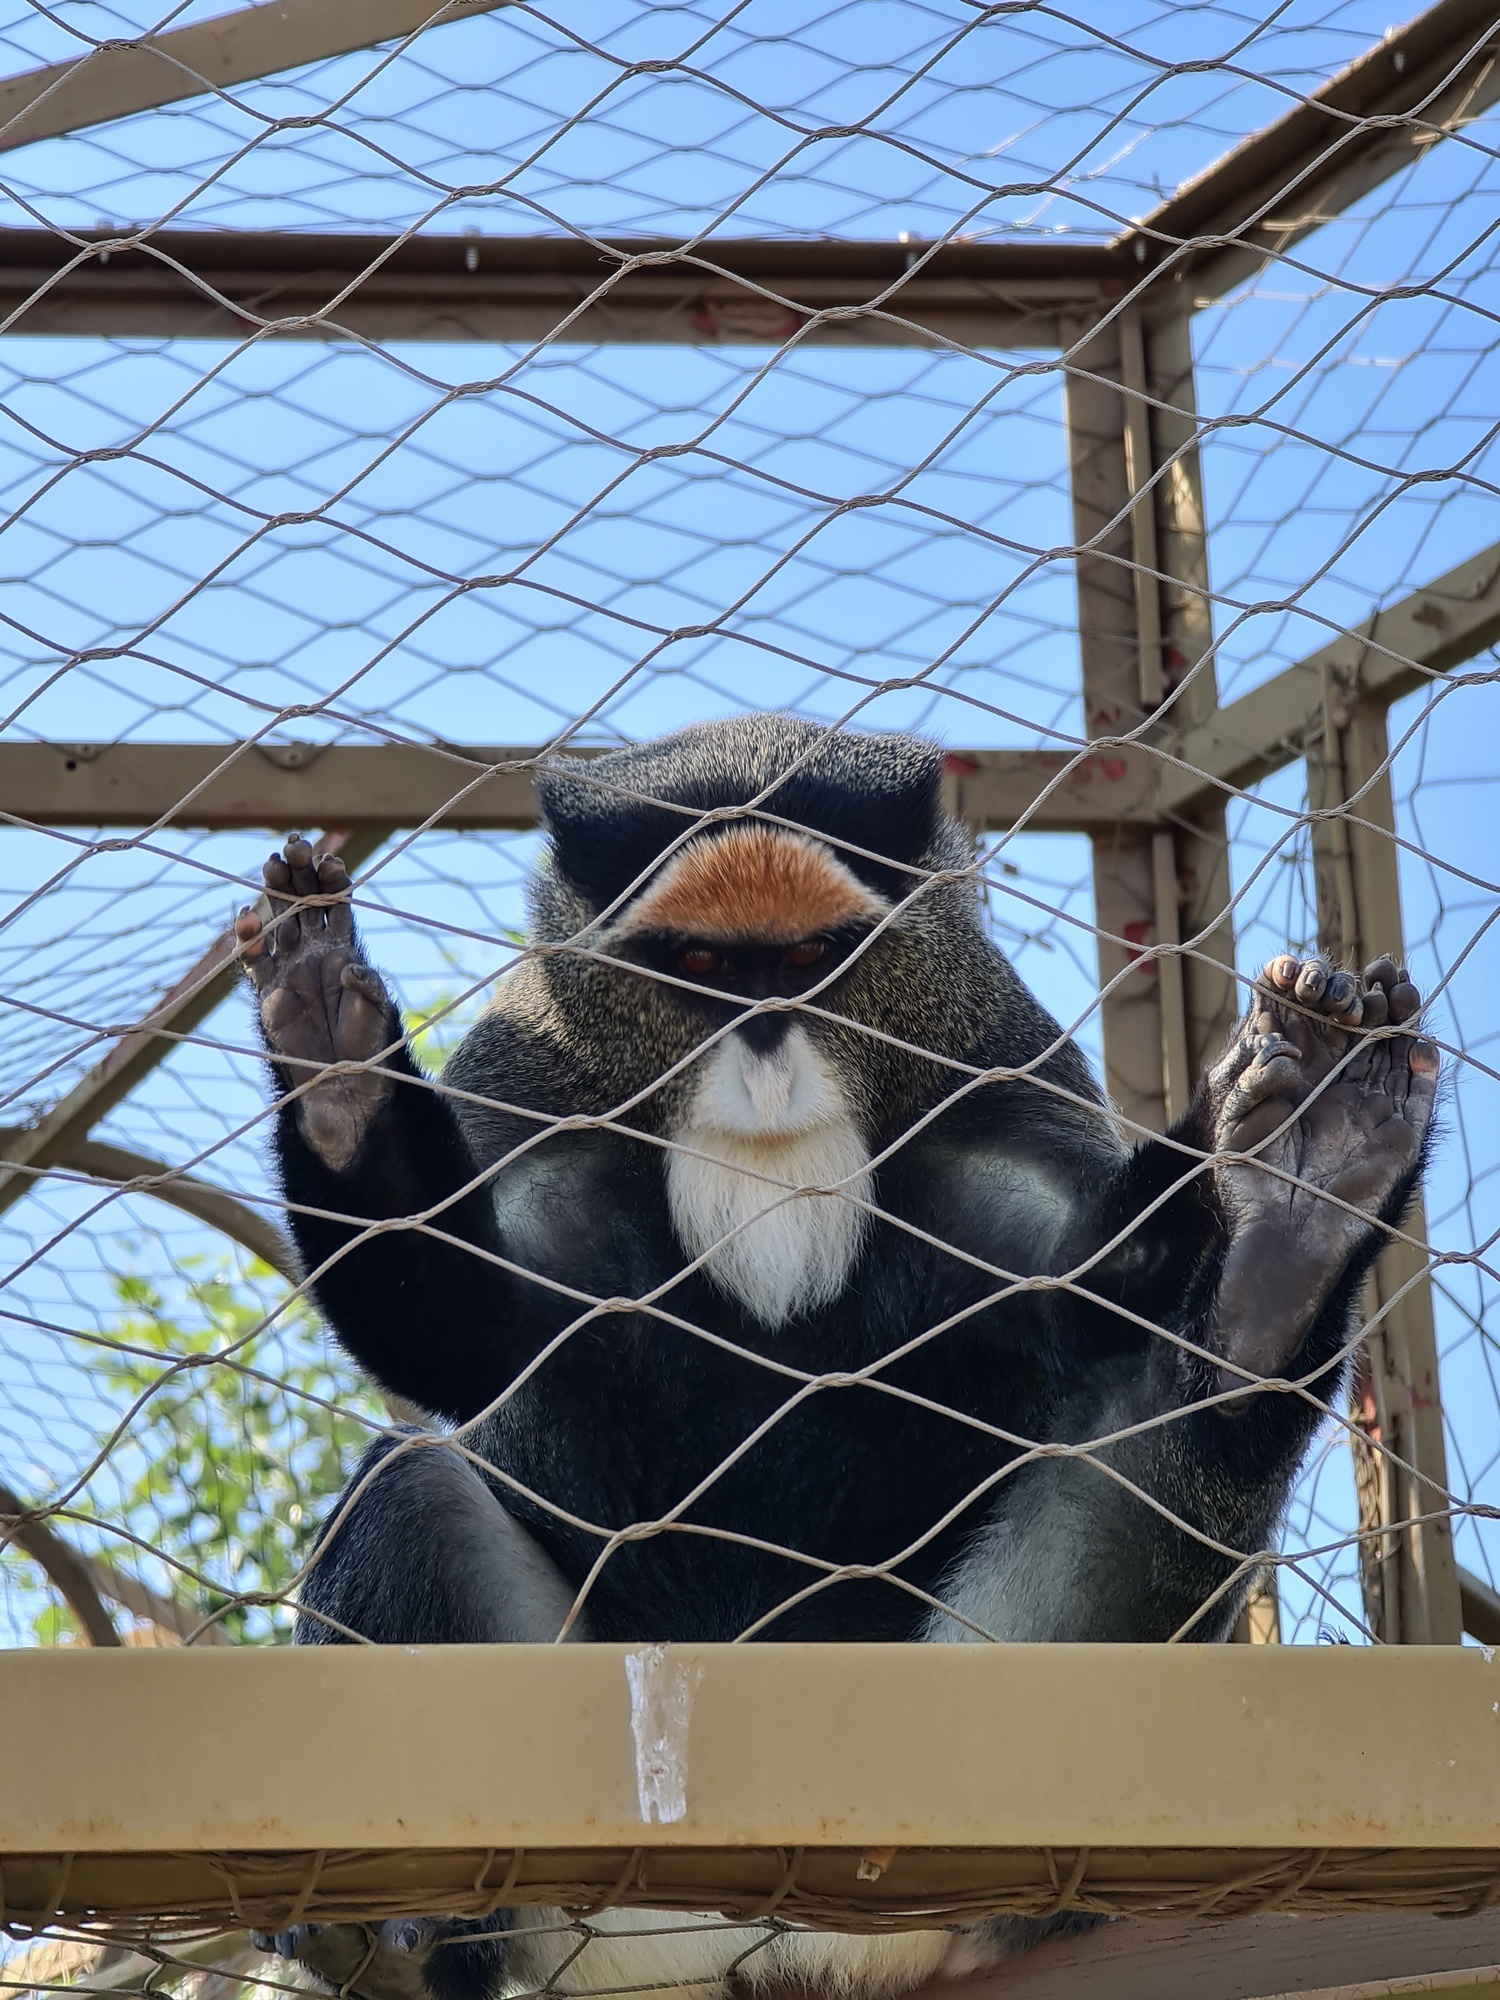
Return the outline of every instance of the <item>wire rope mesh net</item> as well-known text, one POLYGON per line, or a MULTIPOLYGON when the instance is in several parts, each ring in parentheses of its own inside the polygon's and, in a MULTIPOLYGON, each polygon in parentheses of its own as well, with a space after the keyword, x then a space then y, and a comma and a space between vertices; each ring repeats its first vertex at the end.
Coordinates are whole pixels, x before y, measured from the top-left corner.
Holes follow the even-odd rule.
MULTIPOLYGON (((760 1545, 761 1583, 646 1638, 815 1637, 839 1593, 871 1607, 847 1636, 997 1636, 981 1595, 952 1587, 980 1521, 1059 1445, 1118 1489, 1121 1442, 1227 1415, 1235 1384, 1209 1379, 1140 1423, 1013 1431, 986 1401, 914 1389, 902 1362, 964 1338, 977 1313, 1081 1312, 1101 1248, 1015 1260, 958 1246, 985 1284, 949 1313, 915 1305, 867 1351, 815 1352, 734 1259, 791 1214, 842 1212, 848 1261, 888 1229, 924 1255, 955 1255, 895 1190, 903 1147, 990 1087, 1104 1127, 1062 1037, 1110 1087, 1132 1144, 1187 1108, 1268 960, 1283 952, 1408 964, 1445 1071, 1426 1202, 1338 1345, 1370 1357, 1294 1391, 1319 1419, 1273 1536, 1225 1544, 1203 1595, 1150 1637, 1203 1636, 1257 1578, 1249 1624, 1297 1643, 1500 1633, 1500 1399, 1489 1332, 1497 1178, 1494 944, 1496 369, 1490 23, 1450 5, 1435 43, 1399 37, 1374 89, 1386 21, 1366 4, 1110 9, 1090 25, 1052 9, 919 4, 640 6, 463 8, 390 40, 29 139, 30 98, 3 95, 3 449, 5 837, 0 1495, 4 1645, 260 1646, 289 1640, 322 1526, 368 1445, 403 1438, 370 1483, 416 1461, 409 1426, 434 1419, 334 1343, 306 1219, 328 1206, 277 1176, 274 1105, 233 919, 295 818, 347 859, 362 944, 397 996, 428 1102, 477 1118, 472 1073, 445 1065, 496 1002, 606 960, 708 1036, 635 1088, 492 1091, 522 1126, 419 1204, 408 1232, 489 1270, 529 1268, 524 1233, 473 1239, 459 1183, 517 1180, 582 1123, 606 1143, 641 1129, 656 1189, 706 1142, 681 1108, 734 1028, 708 960, 644 956, 626 921, 677 861, 727 838, 714 800, 670 797, 664 843, 538 951, 527 898, 543 856, 534 774, 700 723, 778 714, 859 734, 907 730, 943 746, 942 798, 973 846, 898 854, 788 810, 786 785, 823 753, 793 732, 729 819, 836 876, 859 922, 833 940, 858 977, 956 895, 1058 1024, 1016 1058, 901 1031, 921 1010, 853 1018, 926 1078, 899 1133, 866 1104, 864 1151, 768 1154, 660 1270, 622 1263, 605 1284, 546 1269, 556 1325, 485 1403, 508 1409, 551 1355, 601 1355, 600 1327, 637 1328, 754 1379, 739 1432, 629 1437, 652 1498, 596 1516, 470 1424, 457 1439, 541 1534, 565 1534, 580 1632, 657 1548, 760 1545), (842 1396, 989 1443, 981 1471, 919 1519, 856 1491, 845 1547, 715 1511, 795 1425, 842 1396), (1172 207, 1226 153, 1321 101, 1334 110, 1204 212, 1172 207), (1325 86, 1365 58, 1353 97, 1325 86)), ((110 77, 116 46, 213 20, 92 4, 0 18, 7 68, 110 77)), ((808 1900, 768 1909, 677 1983, 790 1971, 808 1900)), ((610 1913, 562 1922, 545 1981, 595 1991, 639 1976, 598 1937, 610 1913)), ((839 1047, 840 983, 780 975, 755 1017, 839 1047)), ((11 1968, 12 1986, 145 1977, 58 1934, 11 1968)), ((1067 1869, 986 1903, 1026 1917, 1125 1905, 1067 1869)), ((1205 1322, 1124 1312, 1143 1353, 1204 1362, 1205 1322)), ((1234 1894, 1338 1900, 1338 1876, 1289 1862, 1234 1894)), ((161 1975, 204 2000, 263 1962, 246 1948, 161 1975)), ((1468 1907, 1468 1875, 1405 1891, 1425 1907, 1468 1907)), ((350 1199, 337 1212, 390 1241, 392 1216, 350 1199)), ((1179 1177, 1192 1188, 1223 1170, 1186 1141, 1179 1177)), ((1152 1494, 1186 1547, 1216 1537, 1152 1494)), ((501 1911, 502 1866, 462 1912, 501 1911)), ((601 1227, 577 1214, 580 1265, 601 1227)))

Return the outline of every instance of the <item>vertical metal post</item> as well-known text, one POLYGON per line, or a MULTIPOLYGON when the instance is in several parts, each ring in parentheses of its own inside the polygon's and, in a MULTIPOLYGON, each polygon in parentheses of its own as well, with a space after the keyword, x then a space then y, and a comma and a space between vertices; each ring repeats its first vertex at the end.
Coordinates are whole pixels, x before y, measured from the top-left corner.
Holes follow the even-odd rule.
MULTIPOLYGON (((1119 319, 1098 328, 1079 321, 1062 327, 1070 354, 1065 381, 1073 522, 1077 556, 1078 621, 1085 730, 1090 738, 1136 729, 1154 708, 1153 690, 1142 693, 1152 665, 1141 628, 1142 578, 1137 564, 1149 502, 1142 427, 1135 425, 1135 465, 1128 458, 1119 319), (1133 506, 1132 470, 1143 498, 1133 506)), ((1141 955, 1159 935, 1158 872, 1151 834, 1120 826, 1093 837, 1093 881, 1102 999, 1101 1012, 1106 1088, 1122 1115, 1140 1126, 1160 1131, 1168 1121, 1161 983, 1158 961, 1141 955)))
MULTIPOLYGON (((1367 1289, 1364 1309, 1371 1325, 1353 1396, 1353 1419, 1363 1435, 1355 1444, 1355 1473, 1362 1531, 1361 1570, 1367 1619, 1377 1636, 1390 1643, 1460 1643, 1462 1610, 1447 1507, 1447 1471, 1433 1309, 1423 1250, 1399 1241, 1383 1252, 1367 1289)), ((1325 951, 1346 963, 1363 964, 1383 951, 1401 957, 1403 938, 1387 722, 1383 705, 1359 695, 1358 660, 1325 676, 1322 742, 1308 745, 1308 790, 1311 809, 1330 815, 1313 821, 1313 847, 1320 944, 1325 951)), ((1418 1245, 1425 1241, 1425 1218, 1419 1209, 1405 1226, 1418 1245)))
MULTIPOLYGON (((1161 626, 1164 693, 1178 690, 1168 718, 1174 733, 1208 719, 1218 705, 1205 512, 1198 434, 1191 317, 1180 309, 1162 313, 1145 324, 1144 360, 1155 468, 1160 468, 1155 495, 1161 588, 1161 626)), ((1217 803, 1173 828, 1182 908, 1181 931, 1195 946, 1182 963, 1189 1076, 1193 1084, 1219 1054, 1239 1014, 1228 841, 1224 805, 1217 803)))
MULTIPOLYGON (((1129 308, 1083 342, 1067 375, 1075 536, 1082 550, 1078 570, 1082 678, 1088 734, 1104 735, 1146 724, 1150 734, 1170 735, 1207 718, 1217 703, 1189 317, 1179 310, 1148 320, 1129 308), (1168 711, 1152 721, 1176 689, 1168 711)), ((1095 876, 1100 926, 1122 942, 1101 944, 1101 974, 1106 982, 1148 938, 1171 948, 1185 936, 1200 940, 1192 956, 1141 967, 1105 1004, 1104 1029, 1110 1092, 1129 1115, 1158 1126, 1184 1106, 1190 1088, 1221 1046, 1237 1013, 1227 843, 1222 808, 1213 808, 1188 822, 1160 829, 1146 854, 1119 837, 1095 842, 1095 876), (1147 1019, 1154 1014, 1154 1047, 1148 1054, 1147 1019)), ((1087 330, 1070 326, 1063 335, 1079 341, 1087 330)))
MULTIPOLYGON (((1068 380, 1075 534, 1081 548, 1093 540, 1097 553, 1079 558, 1079 587, 1083 685, 1091 735, 1139 725, 1167 737, 1205 719, 1218 703, 1190 321, 1181 309, 1148 320, 1129 308, 1086 343, 1068 380), (1128 507, 1128 531, 1099 542, 1102 527, 1128 507), (1129 547, 1129 597, 1117 556, 1129 547)), ((1162 952, 1105 1000, 1103 1018, 1107 1081, 1114 1100, 1140 1123, 1159 1127, 1184 1112, 1197 1078, 1218 1053, 1238 1013, 1227 833, 1223 808, 1216 805, 1184 823, 1160 826, 1150 837, 1149 854, 1122 839, 1095 842, 1094 874, 1098 927, 1130 946, 1148 935, 1162 952), (1180 955, 1184 934, 1195 942, 1193 956, 1180 955)), ((1266 1644, 1281 1638, 1274 1576, 1253 1589, 1238 1636, 1266 1644)), ((1101 935, 1101 975, 1105 983, 1126 957, 1120 945, 1101 935)))

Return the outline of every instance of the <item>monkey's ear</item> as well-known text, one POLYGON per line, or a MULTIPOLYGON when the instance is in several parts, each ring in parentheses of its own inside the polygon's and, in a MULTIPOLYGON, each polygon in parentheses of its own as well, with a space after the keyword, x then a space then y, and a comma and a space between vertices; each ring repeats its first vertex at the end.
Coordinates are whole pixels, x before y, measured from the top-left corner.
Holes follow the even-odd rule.
POLYGON ((558 757, 538 772, 536 781, 543 825, 551 840, 555 866, 596 912, 608 905, 651 868, 654 861, 692 821, 692 814, 683 815, 632 794, 628 771, 616 769, 618 755, 596 760, 558 757))

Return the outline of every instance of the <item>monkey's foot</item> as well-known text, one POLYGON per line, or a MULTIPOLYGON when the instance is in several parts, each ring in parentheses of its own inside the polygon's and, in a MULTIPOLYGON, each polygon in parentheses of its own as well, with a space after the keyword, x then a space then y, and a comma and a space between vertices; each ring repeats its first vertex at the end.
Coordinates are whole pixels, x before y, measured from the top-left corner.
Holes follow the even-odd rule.
POLYGON ((1376 1222, 1397 1222, 1420 1166, 1439 1076, 1438 1051, 1417 1032, 1422 999, 1404 970, 1382 957, 1360 977, 1322 961, 1284 955, 1267 963, 1246 1017, 1210 1079, 1217 1183, 1229 1220, 1230 1241, 1218 1298, 1218 1344, 1229 1364, 1219 1379, 1223 1389, 1282 1373, 1295 1357, 1318 1311, 1353 1259, 1374 1243, 1376 1222))
POLYGON ((395 1086, 378 1059, 402 1038, 399 1016, 378 974, 364 961, 354 934, 350 880, 343 863, 335 854, 314 856, 308 843, 297 834, 265 863, 263 883, 274 914, 268 927, 254 908, 241 910, 235 925, 247 970, 256 989, 263 1032, 273 1055, 288 1058, 289 1086, 302 1092, 295 1102, 299 1127, 310 1148, 331 1171, 344 1172, 350 1165, 395 1086), (317 1067, 336 1064, 364 1065, 319 1078, 317 1067))
POLYGON ((509 1915, 502 1911, 486 1921, 404 1918, 375 1924, 302 1925, 279 1933, 252 1933, 252 1940, 260 1950, 283 1957, 311 1973, 320 1987, 361 2000, 494 2000, 504 1981, 509 1915))

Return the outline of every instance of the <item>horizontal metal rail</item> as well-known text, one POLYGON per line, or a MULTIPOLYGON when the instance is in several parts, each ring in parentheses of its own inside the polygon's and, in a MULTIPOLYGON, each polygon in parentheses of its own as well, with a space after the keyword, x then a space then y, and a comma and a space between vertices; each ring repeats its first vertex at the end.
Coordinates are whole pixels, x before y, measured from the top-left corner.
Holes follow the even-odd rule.
POLYGON ((283 232, 93 231, 75 238, 40 229, 0 230, 0 331, 238 339, 267 327, 297 337, 658 343, 777 344, 822 314, 809 336, 827 345, 1059 345, 1059 312, 1096 309, 1103 283, 1122 267, 1107 246, 1063 243, 906 245, 886 242, 711 240, 688 248, 675 239, 584 240, 574 237, 304 235, 283 232))
POLYGON ((0 80, 0 149, 7 149, 252 81, 281 70, 407 36, 433 25, 488 11, 503 0, 362 0, 356 9, 345 0, 271 0, 185 27, 131 41, 113 38, 90 45, 82 37, 74 59, 0 80))
POLYGON ((0 1655, 0 1711, 26 1722, 8 1735, 0 1837, 10 1921, 181 1912, 203 1922, 262 1922, 298 1895, 309 1918, 411 1907, 478 1910, 516 1901, 586 1906, 613 1892, 642 1904, 745 1912, 779 1890, 781 1913, 911 1927, 964 1912, 1065 1903, 1058 1880, 1073 1882, 1081 1904, 1165 1914, 1208 1899, 1223 1915, 1260 1908, 1475 1908, 1500 1872, 1500 1661, 1477 1649, 1092 1646, 700 1646, 636 1649, 587 1646, 33 1652, 0 1655), (400 1739, 421 1717, 425 1751, 404 1763, 399 1786, 370 1744, 400 1739))
MULTIPOLYGON (((43 229, 0 231, 0 316, 8 330, 48 333, 239 338, 261 326, 307 337, 474 339, 779 343, 818 313, 813 339, 849 344, 1060 345, 1060 316, 1143 287, 1148 301, 1176 310, 1217 297, 1485 110, 1500 94, 1500 13, 1493 0, 1440 0, 1109 241, 1053 237, 1032 242, 896 243, 634 239, 601 246, 575 237, 389 236, 110 230, 69 237, 43 229)), ((66 131, 385 39, 493 2, 472 0, 423 12, 424 0, 368 0, 355 17, 335 0, 280 0, 135 43, 111 42, 71 63, 0 81, 0 147, 66 131)))
MULTIPOLYGON (((536 748, 474 745, 163 744, 67 745, 0 743, 0 799, 8 816, 39 825, 179 826, 288 829, 320 822, 350 828, 435 825, 451 829, 528 830, 539 820, 533 775, 541 757, 536 748)), ((948 758, 952 803, 961 816, 977 824, 1077 831, 1123 822, 1151 822, 1155 759, 1138 750, 1073 752, 963 750, 948 758)))

